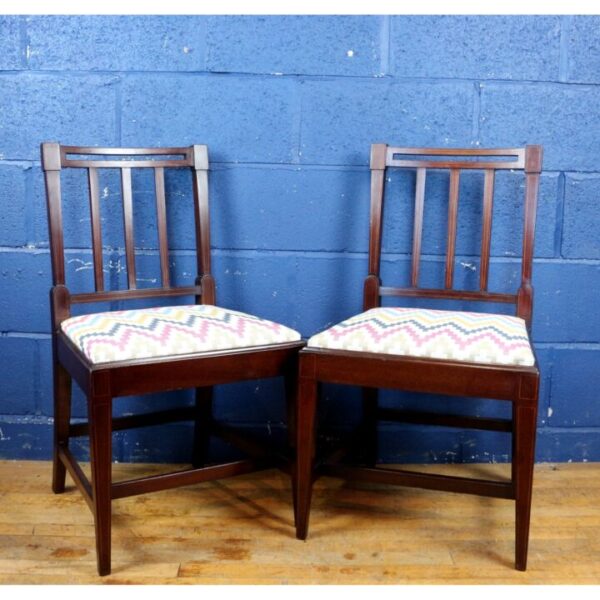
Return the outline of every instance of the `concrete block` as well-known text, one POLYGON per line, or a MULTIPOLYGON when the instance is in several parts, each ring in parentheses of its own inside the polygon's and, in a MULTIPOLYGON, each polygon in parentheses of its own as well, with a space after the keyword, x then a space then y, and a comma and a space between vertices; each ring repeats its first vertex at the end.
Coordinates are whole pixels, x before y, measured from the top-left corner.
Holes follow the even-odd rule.
POLYGON ((52 460, 52 427, 48 420, 35 417, 1 417, 0 422, 0 459, 5 460, 52 460))
POLYGON ((593 86, 569 86, 554 84, 485 83, 481 85, 480 142, 483 147, 517 147, 527 144, 540 144, 544 147, 543 170, 595 170, 597 166, 596 157, 600 151, 600 141, 595 134, 595 128, 600 116, 600 89, 593 86))
POLYGON ((20 76, 3 76, 0 98, 3 108, 0 118, 0 153, 5 159, 40 160, 40 143, 44 141, 57 141, 64 144, 112 146, 116 144, 116 78, 91 75, 74 76, 56 75, 24 74, 20 76))
POLYGON ((416 16, 402 15, 393 17, 390 37, 391 41, 392 73, 398 77, 422 77, 529 80, 557 80, 560 48, 560 16, 499 15, 454 15, 416 16))
POLYGON ((212 244, 217 248, 260 249, 314 251, 366 251, 368 247, 369 173, 363 169, 320 169, 297 167, 270 169, 255 167, 234 167, 214 170, 211 174, 213 183, 212 208, 212 244))
POLYGON ((570 343, 597 343, 600 338, 600 316, 596 308, 600 303, 600 265, 592 264, 545 262, 535 263, 533 274, 533 283, 535 291, 534 303, 533 335, 535 341, 570 343))
POLYGON ((0 354, 3 358, 0 362, 0 379, 2 383, 2 392, 0 396, 0 415, 19 415, 34 414, 36 409, 36 385, 38 378, 38 353, 36 340, 16 337, 0 336, 0 354))
POLYGON ((600 178, 596 175, 566 174, 563 226, 562 256, 566 258, 581 258, 596 259, 600 258, 600 237, 598 233, 600 226, 600 178))
POLYGON ((0 212, 0 246, 23 246, 28 242, 27 228, 27 205, 24 169, 20 167, 3 164, 0 168, 0 196, 3 200, 0 212))
POLYGON ((292 135, 293 104, 292 91, 293 82, 286 79, 270 79, 217 75, 207 76, 184 76, 161 77, 155 76, 129 76, 123 83, 123 113, 122 136, 124 145, 151 146, 181 146, 197 143, 208 144, 210 162, 290 162, 295 142, 292 135), (165 107, 169 108, 169 118, 165 118, 165 107))
POLYGON ((199 15, 176 16, 126 15, 97 16, 87 15, 67 16, 61 15, 46 15, 27 17, 27 32, 29 41, 28 54, 29 68, 37 70, 121 71, 204 71, 205 39, 205 27, 206 17, 199 15))
POLYGON ((598 400, 598 389, 600 385, 600 348, 586 349, 575 347, 555 349, 550 401, 551 415, 549 419, 549 425, 553 427, 600 427, 600 404, 598 400))
POLYGON ((381 73, 381 50, 380 33, 383 17, 365 16, 278 15, 274 16, 215 16, 209 18, 207 44, 207 67, 209 71, 275 74, 339 75, 350 76, 375 76, 381 73))
POLYGON ((577 462, 598 461, 600 456, 600 431, 592 428, 575 430, 553 429, 542 429, 538 431, 536 447, 536 462, 577 462))
POLYGON ((23 68, 23 60, 21 44, 21 17, 14 15, 0 15, 0 70, 19 70, 23 68))
POLYGON ((574 16, 563 17, 565 21, 565 29, 567 41, 567 76, 569 82, 600 83, 600 18, 596 15, 574 16))
POLYGON ((17 251, 13 252, 0 252, 0 331, 25 332, 50 332, 49 291, 51 285, 50 260, 48 253, 36 251, 28 252, 17 251))
POLYGON ((322 80, 302 82, 301 162, 307 164, 368 165, 371 143, 383 142, 399 146, 415 146, 452 147, 471 146, 472 138, 474 90, 472 84, 459 82, 412 82, 392 83, 388 80, 373 81, 353 80, 322 80))

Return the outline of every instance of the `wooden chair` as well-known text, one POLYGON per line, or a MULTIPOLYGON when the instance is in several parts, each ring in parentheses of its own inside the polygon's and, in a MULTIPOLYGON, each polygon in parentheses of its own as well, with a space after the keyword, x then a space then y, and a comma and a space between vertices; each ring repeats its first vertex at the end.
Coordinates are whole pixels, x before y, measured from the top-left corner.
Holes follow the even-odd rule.
POLYGON ((531 281, 535 219, 542 155, 542 147, 531 145, 523 149, 463 150, 388 147, 382 143, 371 147, 371 191, 369 269, 364 285, 364 312, 310 338, 300 354, 297 429, 296 502, 296 527, 299 540, 307 537, 313 479, 323 474, 365 481, 450 491, 516 500, 516 569, 526 570, 535 445, 539 373, 528 333, 531 324, 533 291, 531 281), (512 471, 510 481, 481 480, 376 467, 378 419, 512 433, 512 471), (521 284, 516 294, 488 292, 488 280, 495 174, 501 169, 524 170, 525 188, 521 284), (415 201, 410 282, 407 287, 390 287, 381 285, 380 269, 384 189, 389 168, 415 169, 415 201), (363 426, 357 430, 356 440, 365 451, 366 466, 341 464, 344 448, 333 453, 331 460, 315 461, 315 420, 318 386, 322 381, 363 387, 363 426), (453 288, 460 170, 482 169, 484 176, 479 290, 458 290, 453 288), (419 287, 426 175, 429 169, 449 170, 448 220, 444 285, 438 289, 419 287), (377 388, 389 388, 415 392, 494 399, 512 403, 512 420, 378 408, 377 388), (515 304, 517 317, 494 314, 391 307, 381 307, 381 297, 474 301, 515 304))
MULTIPOLYGON (((211 273, 208 192, 208 155, 206 145, 181 148, 102 148, 62 146, 57 143, 43 143, 42 160, 46 185, 53 281, 51 297, 54 380, 54 432, 53 491, 60 494, 65 488, 65 475, 68 470, 94 515, 98 572, 103 576, 111 570, 111 501, 119 498, 237 475, 274 465, 272 458, 253 441, 244 440, 230 428, 216 422, 212 415, 212 386, 240 380, 285 376, 288 390, 295 390, 297 353, 301 347, 300 334, 282 325, 215 306, 215 282, 211 273), (184 420, 195 421, 193 468, 173 473, 111 483, 112 431, 184 420), (65 260, 61 195, 61 170, 87 168, 95 292, 71 294, 65 284, 65 260), (192 287, 171 286, 166 212, 165 169, 191 169, 194 219, 198 275, 192 287), (134 249, 132 169, 154 169, 161 287, 137 289, 134 249), (124 239, 128 289, 108 291, 104 288, 102 234, 100 211, 99 171, 104 168, 120 170, 122 188, 124 239), (196 387, 195 406, 112 419, 113 400, 117 397, 196 387), (195 304, 71 316, 71 305, 149 298, 162 301, 181 296, 195 297, 195 304), (207 467, 208 440, 212 432, 251 451, 252 458, 207 467), (90 434, 91 484, 69 449, 70 437, 90 434), (88 424, 70 423, 72 378, 87 395, 88 424)), ((295 400, 288 393, 289 408, 295 400)))

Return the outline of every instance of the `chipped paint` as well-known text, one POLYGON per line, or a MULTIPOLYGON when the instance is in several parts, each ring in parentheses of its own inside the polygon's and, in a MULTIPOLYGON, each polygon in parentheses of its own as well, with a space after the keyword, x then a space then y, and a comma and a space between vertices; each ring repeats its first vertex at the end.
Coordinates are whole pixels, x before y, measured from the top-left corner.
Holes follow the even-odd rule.
POLYGON ((78 263, 81 265, 78 267, 76 267, 75 271, 77 272, 85 270, 89 270, 94 268, 93 261, 84 261, 80 259, 76 258, 68 260, 68 264, 78 263))
POLYGON ((461 261, 460 264, 462 266, 466 269, 468 269, 474 272, 478 269, 477 268, 475 264, 469 262, 465 262, 461 261))

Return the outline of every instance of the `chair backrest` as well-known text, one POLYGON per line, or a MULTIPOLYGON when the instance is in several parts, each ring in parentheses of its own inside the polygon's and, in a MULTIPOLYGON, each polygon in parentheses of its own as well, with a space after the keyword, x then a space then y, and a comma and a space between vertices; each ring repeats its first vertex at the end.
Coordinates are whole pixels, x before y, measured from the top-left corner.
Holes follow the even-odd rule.
POLYGON ((531 282, 537 198, 542 159, 542 147, 537 145, 529 145, 524 148, 498 149, 468 149, 412 148, 392 147, 385 144, 374 144, 371 148, 371 189, 369 271, 364 288, 364 310, 379 306, 383 296, 397 296, 509 303, 516 304, 516 314, 531 324, 533 291, 531 282), (525 179, 524 220, 521 275, 521 284, 516 294, 489 292, 488 287, 495 175, 498 170, 523 171, 525 179), (386 170, 392 168, 412 169, 416 171, 410 283, 405 287, 389 287, 381 285, 380 274, 383 206, 386 177, 386 170), (459 290, 454 288, 454 274, 460 175, 462 170, 479 170, 484 172, 480 265, 478 290, 459 290), (449 171, 448 214, 444 287, 436 288, 419 287, 426 176, 429 169, 449 171))
POLYGON ((111 148, 64 146, 57 143, 43 143, 41 148, 46 187, 53 283, 53 320, 55 325, 69 316, 70 304, 133 299, 194 295, 198 303, 215 304, 215 285, 211 274, 208 193, 208 154, 206 145, 198 145, 182 148, 111 148), (92 249, 95 292, 70 294, 65 285, 65 261, 61 188, 61 170, 70 169, 87 169, 92 249), (198 275, 193 286, 181 287, 172 286, 169 270, 169 249, 167 233, 165 186, 165 172, 167 168, 192 169, 192 177, 197 268, 198 275), (132 169, 154 169, 154 183, 156 202, 156 221, 161 277, 161 287, 138 289, 136 279, 133 214, 132 169), (105 290, 100 202, 99 169, 116 169, 120 171, 125 258, 127 275, 127 290, 105 290))

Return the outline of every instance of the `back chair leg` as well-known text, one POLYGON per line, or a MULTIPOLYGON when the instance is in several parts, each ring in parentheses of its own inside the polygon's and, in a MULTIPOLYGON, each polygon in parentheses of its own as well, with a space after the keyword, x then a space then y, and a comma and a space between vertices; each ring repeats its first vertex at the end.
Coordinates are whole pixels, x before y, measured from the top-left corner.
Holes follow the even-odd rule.
POLYGON ((112 443, 112 401, 111 397, 93 396, 88 399, 92 485, 93 511, 94 515, 97 557, 97 566, 99 575, 106 575, 110 573, 111 567, 111 495, 112 443))
POLYGON ((213 417, 213 387, 196 387, 195 404, 194 440, 192 464, 196 468, 207 466, 210 454, 210 446, 211 428, 213 417))
POLYGON ((378 388, 362 388, 362 395, 363 417, 363 425, 365 429, 365 434, 361 441, 364 445, 362 451, 362 460, 365 466, 374 468, 377 462, 378 448, 378 388))
POLYGON ((517 570, 525 571, 527 566, 528 546, 529 535, 533 477, 535 453, 535 441, 537 421, 537 401, 532 405, 520 405, 516 402, 513 406, 513 480, 516 490, 515 533, 515 566, 517 570))
POLYGON ((296 519, 296 538, 303 540, 307 538, 309 517, 313 483, 313 469, 315 450, 315 422, 317 398, 317 381, 311 377, 305 377, 301 375, 298 380, 297 419, 296 467, 295 471, 296 519))
POLYGON ((60 460, 58 451, 60 446, 68 447, 71 409, 71 403, 72 381, 70 376, 61 364, 56 361, 54 364, 54 436, 53 459, 53 470, 52 487, 54 494, 62 493, 65 489, 66 469, 62 461, 60 460))

